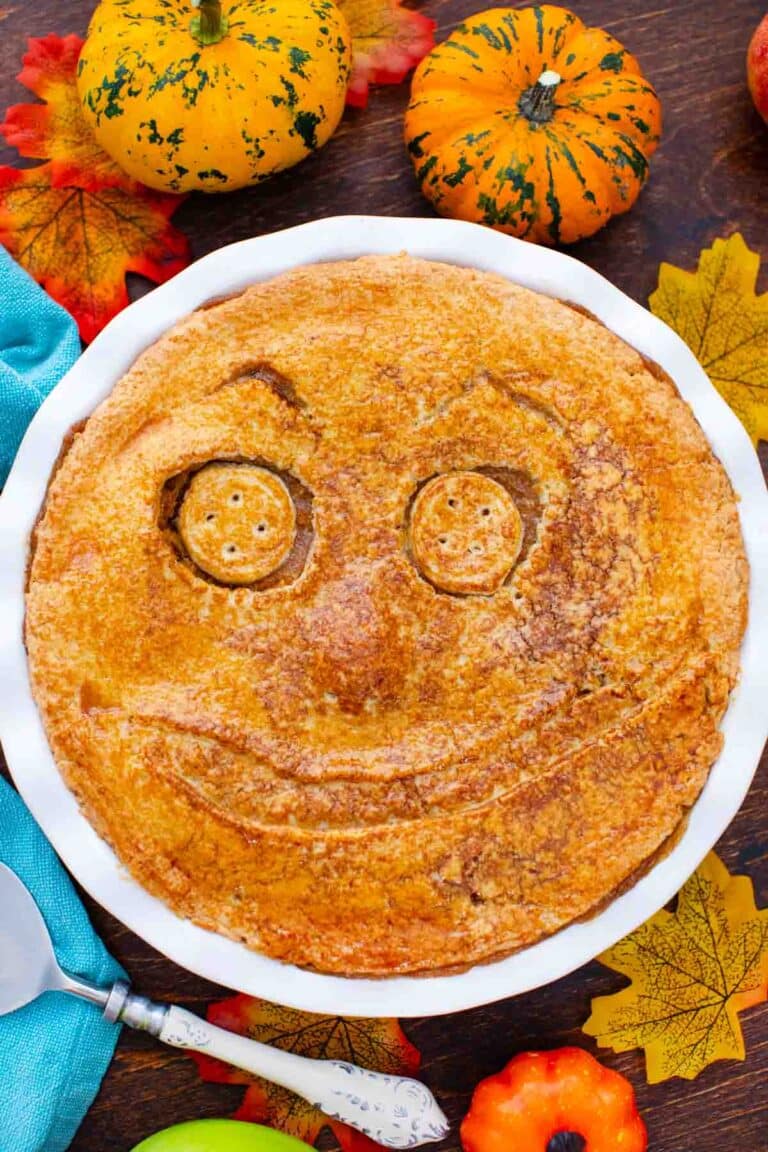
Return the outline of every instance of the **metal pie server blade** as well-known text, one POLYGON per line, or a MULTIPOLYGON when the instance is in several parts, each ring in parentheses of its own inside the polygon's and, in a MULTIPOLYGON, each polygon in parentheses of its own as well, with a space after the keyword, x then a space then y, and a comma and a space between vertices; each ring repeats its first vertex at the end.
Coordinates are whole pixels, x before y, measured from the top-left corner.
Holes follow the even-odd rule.
POLYGON ((31 894, 11 869, 0 862, 0 1015, 14 1011, 33 1000, 43 992, 62 987, 57 964, 46 924, 31 894))
POLYGON ((226 1031, 175 1005, 156 1003, 132 993, 126 981, 118 980, 109 989, 65 972, 57 963, 47 926, 31 894, 13 871, 0 862, 0 1016, 19 1009, 47 990, 65 991, 100 1005, 105 1017, 148 1032, 173 1047, 202 1051, 295 1092, 331 1117, 345 1122, 380 1144, 395 1149, 406 1149, 442 1140, 448 1133, 448 1122, 428 1087, 413 1079, 373 1072, 345 1061, 308 1059, 226 1031))

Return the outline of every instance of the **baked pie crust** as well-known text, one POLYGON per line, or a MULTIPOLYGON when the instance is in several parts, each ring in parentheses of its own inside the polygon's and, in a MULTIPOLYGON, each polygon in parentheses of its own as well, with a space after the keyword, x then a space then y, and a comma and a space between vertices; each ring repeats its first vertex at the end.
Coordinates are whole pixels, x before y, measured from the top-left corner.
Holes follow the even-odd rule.
POLYGON ((487 273, 399 256, 303 267, 187 317, 143 354, 72 441, 52 481, 35 536, 27 596, 26 637, 33 690, 57 764, 89 818, 138 881, 180 914, 282 960, 332 973, 379 976, 450 969, 506 955, 601 907, 663 848, 697 798, 722 743, 718 727, 734 683, 746 617, 748 575, 733 490, 692 414, 669 380, 591 316, 487 273))
POLYGON ((206 465, 192 474, 178 506, 177 518, 179 538, 189 558, 201 572, 223 583, 232 585, 253 584, 280 569, 290 553, 295 539, 296 511, 285 483, 273 471, 255 464, 216 462, 206 465))

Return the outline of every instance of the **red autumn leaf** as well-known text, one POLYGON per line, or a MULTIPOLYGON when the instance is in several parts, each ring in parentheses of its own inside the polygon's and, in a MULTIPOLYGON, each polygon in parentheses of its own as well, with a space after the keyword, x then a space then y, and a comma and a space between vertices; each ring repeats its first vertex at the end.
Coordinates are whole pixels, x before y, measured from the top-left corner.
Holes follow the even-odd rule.
POLYGON ((82 116, 75 80, 77 63, 84 42, 80 37, 51 35, 41 38, 30 38, 18 81, 46 103, 15 105, 7 110, 4 122, 0 123, 0 133, 23 157, 50 161, 51 184, 95 188, 113 185, 132 190, 138 187, 98 145, 82 116))
POLYGON ((78 36, 31 38, 19 80, 46 103, 18 105, 8 110, 0 132, 24 157, 48 161, 40 166, 23 170, 0 166, 0 243, 76 319, 82 339, 89 342, 113 316, 129 303, 124 276, 131 271, 161 284, 189 263, 188 240, 170 224, 170 217, 183 199, 156 193, 129 179, 96 143, 82 115, 76 89, 76 67, 82 44, 78 36))
MULTIPOLYGON (((315 1015, 242 995, 237 995, 209 1006, 207 1019, 223 1028, 307 1057, 345 1060, 378 1071, 401 1075, 415 1075, 420 1063, 420 1054, 403 1033, 398 1022, 392 1019, 370 1019, 315 1015)), ((347 1125, 331 1119, 290 1091, 204 1055, 191 1053, 203 1080, 246 1085, 247 1089, 234 1118, 269 1125, 313 1145, 323 1129, 330 1126, 344 1152, 380 1152, 379 1146, 347 1125)))
POLYGON ((347 94, 347 104, 357 107, 367 106, 369 84, 399 84, 406 75, 434 46, 434 21, 417 12, 401 7, 401 0, 337 0, 347 20, 352 35, 353 67, 347 94))

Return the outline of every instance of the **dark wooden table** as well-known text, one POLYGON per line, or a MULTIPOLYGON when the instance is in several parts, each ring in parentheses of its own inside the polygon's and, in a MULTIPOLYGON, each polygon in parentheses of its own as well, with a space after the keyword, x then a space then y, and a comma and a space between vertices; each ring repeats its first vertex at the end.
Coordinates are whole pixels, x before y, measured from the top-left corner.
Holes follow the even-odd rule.
MULTIPOLYGON (((653 162, 651 180, 635 210, 571 251, 643 304, 653 288, 660 260, 694 268, 699 250, 716 238, 740 229, 749 245, 768 259, 768 131, 751 106, 744 82, 744 58, 750 34, 765 10, 765 0, 575 0, 573 6, 584 19, 606 26, 636 54, 659 91, 665 113, 664 143, 653 162)), ((175 217, 190 236, 196 256, 229 242, 331 214, 430 215, 418 193, 400 139, 408 84, 373 92, 368 110, 347 113, 339 132, 323 152, 264 186, 218 199, 193 197, 175 217)), ((556 984, 505 1003, 444 1018, 408 1022, 405 1028, 423 1052, 423 1073, 456 1123, 464 1113, 474 1084, 521 1049, 575 1043, 595 1050, 579 1029, 589 1014, 589 998, 616 990, 623 980, 594 962, 556 984)), ((651 1152, 768 1152, 768 1009, 764 1005, 743 1015, 748 1060, 715 1064, 692 1083, 675 1080, 651 1088, 645 1082, 641 1053, 601 1057, 632 1079, 649 1129, 651 1152)), ((184 1119, 231 1114, 243 1089, 201 1083, 190 1059, 125 1029, 100 1094, 71 1148, 76 1152, 124 1152, 156 1129, 184 1119)), ((5 0, 0 6, 0 109, 26 97, 14 80, 27 36, 84 31, 94 4, 88 0, 5 0)), ((172 964, 87 900, 96 927, 145 995, 175 1000, 199 1012, 224 992, 172 964)), ((768 759, 765 755, 746 803, 717 848, 731 870, 746 871, 754 878, 759 903, 768 905, 768 759)), ((421 8, 438 20, 441 39, 459 19, 484 6, 475 0, 428 0, 421 8)), ((15 162, 15 154, 0 148, 0 162, 15 162)), ((456 1125, 445 1149, 459 1148, 456 1125)), ((763 464, 768 466, 768 445, 762 445, 763 464)))

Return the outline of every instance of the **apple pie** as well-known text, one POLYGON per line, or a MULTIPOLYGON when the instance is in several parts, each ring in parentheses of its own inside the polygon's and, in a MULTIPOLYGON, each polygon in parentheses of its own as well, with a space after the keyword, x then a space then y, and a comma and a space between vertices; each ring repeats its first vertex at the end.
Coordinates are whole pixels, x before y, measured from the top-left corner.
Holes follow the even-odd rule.
POLYGON ((58 767, 90 820, 138 882, 181 915, 272 957, 328 973, 381 976, 455 969, 507 955, 604 906, 668 846, 704 785, 722 742, 719 725, 736 679, 747 608, 747 569, 734 491, 690 410, 668 378, 589 314, 490 274, 401 255, 302 267, 193 313, 147 349, 64 449, 36 529, 28 579, 26 637, 33 690, 58 767))

